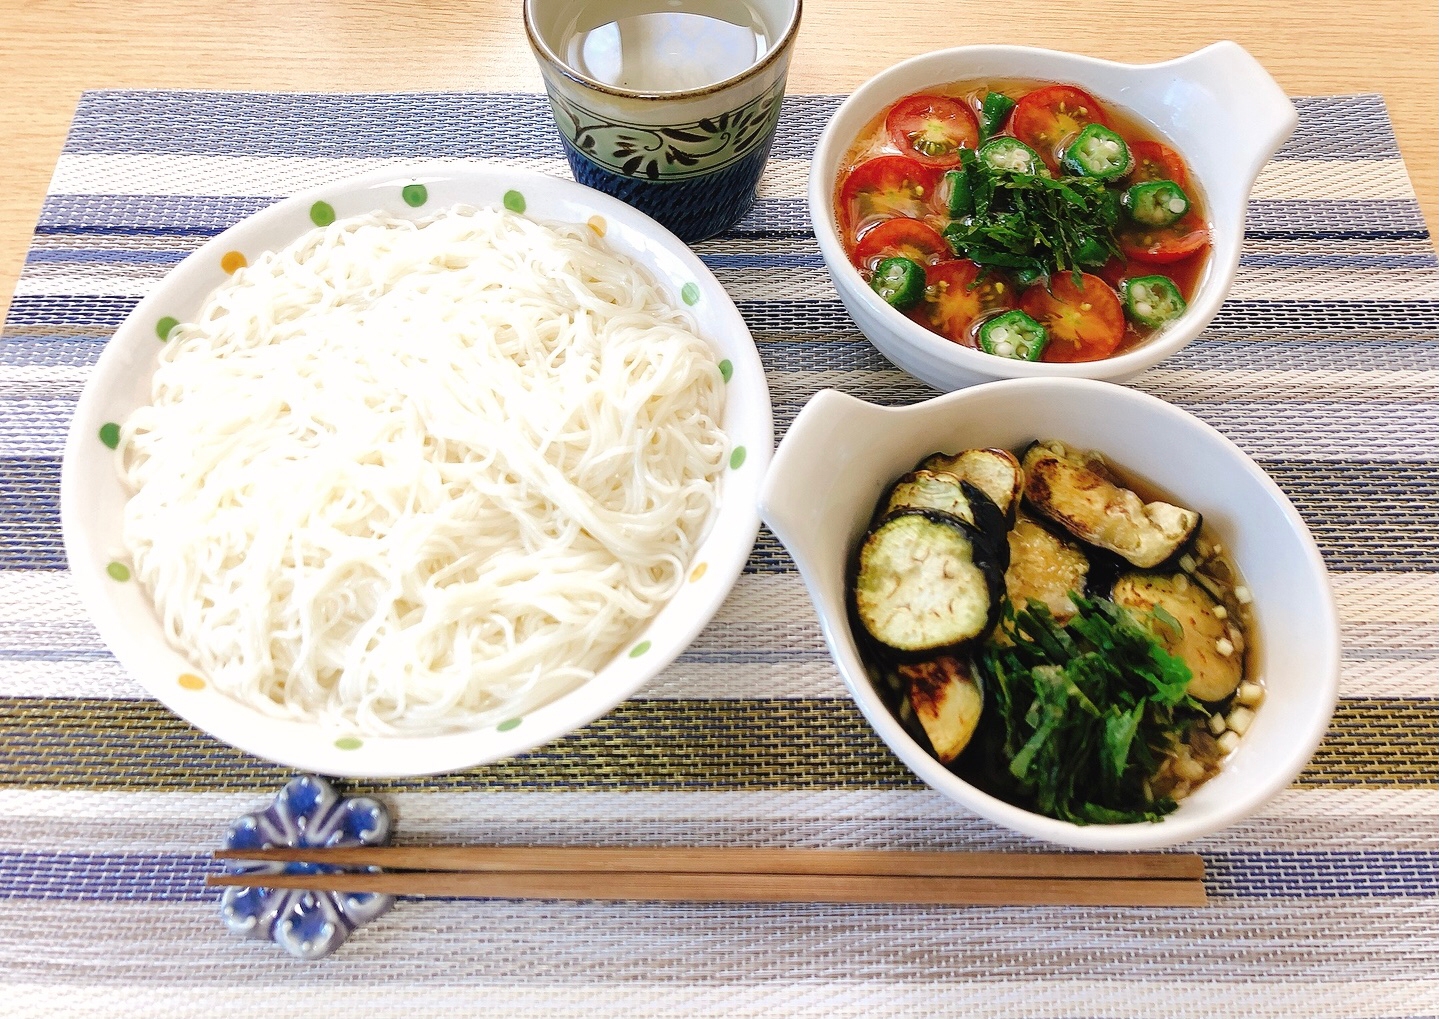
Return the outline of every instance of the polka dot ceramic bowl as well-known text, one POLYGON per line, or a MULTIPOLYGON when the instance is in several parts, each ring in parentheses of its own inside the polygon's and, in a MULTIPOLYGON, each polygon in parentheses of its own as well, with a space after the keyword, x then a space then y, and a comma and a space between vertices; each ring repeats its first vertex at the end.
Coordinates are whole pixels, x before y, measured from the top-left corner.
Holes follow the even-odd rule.
POLYGON ((700 260, 669 232, 625 204, 573 182, 511 171, 434 164, 378 171, 286 199, 217 236, 186 259, 137 307, 108 343, 80 399, 66 444, 61 487, 61 513, 67 555, 77 589, 106 643, 132 677, 180 716, 222 741, 281 764, 330 775, 396 777, 452 771, 513 756, 583 726, 609 711, 672 662, 710 620, 740 573, 757 533, 756 494, 774 444, 766 379, 753 341, 733 302, 700 260), (120 524, 128 492, 120 480, 115 450, 121 421, 147 401, 160 347, 176 324, 194 315, 205 297, 235 270, 319 224, 379 210, 418 219, 455 204, 502 206, 544 222, 588 224, 613 248, 641 262, 677 302, 689 307, 703 337, 715 347, 728 383, 724 426, 732 444, 718 512, 680 591, 594 680, 545 706, 483 730, 418 738, 371 737, 267 716, 218 692, 190 662, 166 643, 149 597, 132 578, 120 524))

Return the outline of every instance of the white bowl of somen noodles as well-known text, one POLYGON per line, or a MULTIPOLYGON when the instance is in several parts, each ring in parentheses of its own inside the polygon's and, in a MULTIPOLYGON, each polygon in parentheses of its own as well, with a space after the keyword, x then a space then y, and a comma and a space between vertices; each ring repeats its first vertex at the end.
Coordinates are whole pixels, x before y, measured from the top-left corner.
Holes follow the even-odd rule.
POLYGON ((402 776, 446 772, 515 755, 595 720, 676 659, 719 607, 742 568, 758 531, 755 496, 773 445, 769 399, 756 347, 734 304, 697 257, 668 232, 624 204, 571 182, 510 171, 431 164, 373 173, 286 199, 202 245, 141 302, 106 347, 78 405, 65 453, 60 500, 67 554, 77 587, 105 642, 134 679, 178 714, 222 741, 283 764, 335 775, 402 776))

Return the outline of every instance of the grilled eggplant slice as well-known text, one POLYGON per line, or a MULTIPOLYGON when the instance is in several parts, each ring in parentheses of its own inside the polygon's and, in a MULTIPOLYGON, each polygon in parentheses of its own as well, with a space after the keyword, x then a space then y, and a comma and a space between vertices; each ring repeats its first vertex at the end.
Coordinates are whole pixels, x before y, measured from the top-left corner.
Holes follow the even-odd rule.
POLYGON ((853 592, 856 615, 870 637, 896 654, 924 656, 950 650, 988 631, 996 621, 1003 591, 1003 567, 994 543, 978 529, 953 516, 933 510, 913 510, 889 515, 870 531, 861 545, 853 592))
POLYGON ((928 509, 947 513, 973 525, 977 525, 967 496, 961 487, 961 480, 952 474, 926 470, 918 470, 902 476, 892 489, 884 508, 884 515, 905 510, 928 509))
POLYGON ((989 539, 1001 556, 1001 570, 1008 567, 1008 546, 1004 539, 1009 524, 1004 513, 979 487, 948 473, 922 470, 903 475, 893 488, 885 505, 884 515, 910 510, 932 510, 947 513, 977 528, 989 539))
POLYGON ((1075 607, 1069 597, 1070 592, 1084 594, 1090 567, 1088 558, 1077 544, 1062 537, 1021 511, 1008 535, 1010 558, 1005 577, 1007 595, 1013 606, 1024 607, 1031 599, 1043 602, 1057 621, 1065 622, 1075 614, 1075 607))
POLYGON ((921 463, 919 469, 949 473, 976 486, 990 498, 1007 518, 1012 517, 1023 487, 1023 477, 1019 461, 1005 449, 971 449, 952 456, 941 453, 932 454, 921 463))
POLYGON ((928 742, 928 735, 916 716, 909 694, 910 681, 901 675, 898 667, 891 663, 875 660, 875 656, 870 656, 865 662, 867 672, 878 694, 907 733, 928 752, 933 753, 933 749, 928 742))
POLYGON ((1199 513, 1159 501, 1145 503, 1138 495, 1093 469, 1086 454, 1072 454, 1059 443, 1043 442, 1033 444, 1024 455, 1025 497, 1036 511, 1084 541, 1117 553, 1134 566, 1149 569, 1171 558, 1196 534, 1202 520, 1199 513))
POLYGON ((1243 679, 1244 668, 1242 647, 1235 647, 1225 623, 1214 611, 1217 604, 1210 594, 1181 572, 1173 574, 1126 573, 1116 580, 1111 597, 1114 602, 1134 611, 1167 650, 1184 661, 1193 674, 1186 691, 1198 700, 1211 702, 1223 700, 1235 691, 1243 679), (1175 633, 1175 626, 1153 610, 1157 607, 1178 623, 1179 632, 1175 633))
POLYGON ((929 739, 933 753, 941 763, 948 765, 964 750, 978 726, 984 698, 970 661, 965 657, 943 656, 932 660, 898 667, 899 676, 908 681, 910 705, 929 739))

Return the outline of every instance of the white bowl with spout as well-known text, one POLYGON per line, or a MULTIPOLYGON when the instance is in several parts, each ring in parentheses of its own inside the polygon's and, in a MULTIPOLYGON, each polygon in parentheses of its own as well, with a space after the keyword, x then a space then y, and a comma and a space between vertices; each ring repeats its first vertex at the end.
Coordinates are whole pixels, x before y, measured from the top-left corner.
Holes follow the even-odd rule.
POLYGON ((1048 50, 1014 46, 967 46, 926 54, 901 62, 867 81, 839 107, 820 137, 810 170, 809 205, 815 234, 837 292, 861 331, 897 366, 943 392, 1001 377, 1078 377, 1117 381, 1128 379, 1186 346, 1211 322, 1230 290, 1238 264, 1248 197, 1261 169, 1294 131, 1298 113, 1277 83, 1249 53, 1234 42, 1219 42, 1186 56, 1156 64, 1130 65, 1048 50), (1030 362, 995 356, 948 341, 893 309, 869 287, 844 250, 835 209, 837 183, 844 155, 863 130, 887 107, 902 97, 947 83, 983 79, 1025 79, 1073 84, 1153 127, 1186 161, 1208 211, 1212 250, 1192 298, 1183 316, 1130 350, 1102 360, 1078 363, 1030 362))
POLYGON ((1028 835, 1085 850, 1150 850, 1202 837, 1248 817, 1295 779, 1317 746, 1329 722, 1338 695, 1339 645, 1337 615, 1323 561, 1308 530, 1289 500, 1257 464, 1220 433, 1191 414, 1137 391, 1099 381, 1051 378, 1003 381, 970 388, 907 407, 878 407, 832 390, 820 391, 801 411, 778 448, 759 493, 760 515, 792 555, 803 577, 842 680, 877 733, 919 778, 966 810, 1028 835), (1112 462, 1203 515, 1208 529, 1223 543, 1253 596, 1253 633, 1257 639, 1250 677, 1263 684, 1266 693, 1250 728, 1221 770, 1158 823, 1081 826, 1036 814, 987 794, 948 770, 907 734, 875 690, 863 664, 847 612, 847 567, 884 490, 928 453, 975 447, 1021 448, 1036 438, 1061 440, 1072 447, 1099 450, 1112 462))

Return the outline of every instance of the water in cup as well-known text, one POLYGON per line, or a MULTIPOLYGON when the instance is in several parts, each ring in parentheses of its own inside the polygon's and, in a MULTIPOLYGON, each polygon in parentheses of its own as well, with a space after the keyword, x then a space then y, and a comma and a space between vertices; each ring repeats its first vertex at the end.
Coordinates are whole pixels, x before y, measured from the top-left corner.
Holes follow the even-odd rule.
POLYGON ((659 0, 627 4, 595 0, 581 5, 563 32, 558 53, 573 70, 606 85, 640 92, 664 92, 698 89, 740 74, 768 52, 772 38, 755 8, 745 0, 692 0, 682 3, 659 0))

